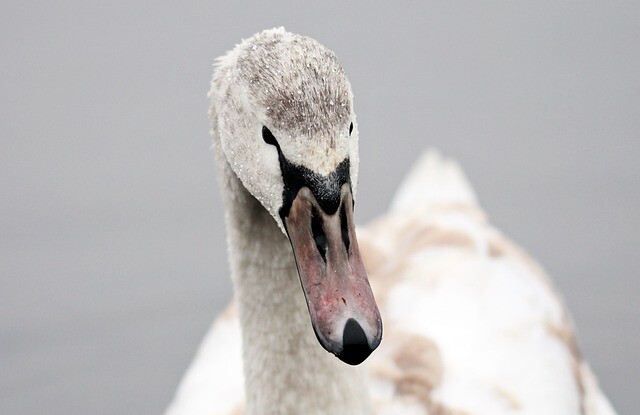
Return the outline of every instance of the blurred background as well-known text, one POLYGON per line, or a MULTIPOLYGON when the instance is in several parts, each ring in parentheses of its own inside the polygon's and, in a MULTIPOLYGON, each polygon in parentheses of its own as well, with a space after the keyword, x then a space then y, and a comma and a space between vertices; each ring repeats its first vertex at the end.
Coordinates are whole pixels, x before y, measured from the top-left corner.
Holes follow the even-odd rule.
POLYGON ((357 222, 364 224, 384 211, 405 172, 421 150, 433 146, 462 163, 491 221, 540 260, 564 295, 575 320, 582 349, 598 375, 602 386, 621 414, 633 414, 640 405, 639 269, 640 221, 640 2, 627 2, 455 2, 380 4, 345 2, 181 2, 119 1, 2 2, 0 11, 0 414, 160 414, 169 401, 209 324, 230 298, 223 215, 210 145, 207 95, 213 59, 259 30, 280 25, 319 40, 338 54, 352 82, 360 129, 361 162, 357 222))

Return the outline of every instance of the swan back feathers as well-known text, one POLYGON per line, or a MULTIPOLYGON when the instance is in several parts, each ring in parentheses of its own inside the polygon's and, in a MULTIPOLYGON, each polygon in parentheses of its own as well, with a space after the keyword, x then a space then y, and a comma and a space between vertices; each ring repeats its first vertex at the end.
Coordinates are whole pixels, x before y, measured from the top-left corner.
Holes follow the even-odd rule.
POLYGON ((392 201, 391 210, 396 212, 408 209, 416 209, 423 210, 429 207, 448 205, 466 206, 479 208, 475 193, 459 165, 454 161, 444 157, 436 150, 426 150, 414 164, 410 171, 402 182, 392 201))

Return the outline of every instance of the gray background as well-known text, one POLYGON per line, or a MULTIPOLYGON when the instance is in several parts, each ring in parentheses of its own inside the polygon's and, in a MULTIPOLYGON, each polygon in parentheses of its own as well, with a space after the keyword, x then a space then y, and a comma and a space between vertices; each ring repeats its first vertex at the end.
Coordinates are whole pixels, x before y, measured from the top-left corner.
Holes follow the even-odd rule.
POLYGON ((159 414, 167 403, 209 323, 230 297, 222 209, 209 145, 206 95, 213 59, 256 31, 278 25, 314 37, 337 52, 352 81, 361 134, 361 174, 357 218, 363 224, 383 212, 407 167, 421 150, 433 145, 461 161, 492 221, 542 262, 564 294, 577 324, 581 346, 620 413, 632 414, 639 408, 640 365, 638 263, 639 251, 640 159, 640 3, 634 2, 436 3, 400 3, 386 6, 340 2, 322 5, 298 2, 217 4, 209 2, 3 2, 0 6, 0 391, 0 414, 159 414))

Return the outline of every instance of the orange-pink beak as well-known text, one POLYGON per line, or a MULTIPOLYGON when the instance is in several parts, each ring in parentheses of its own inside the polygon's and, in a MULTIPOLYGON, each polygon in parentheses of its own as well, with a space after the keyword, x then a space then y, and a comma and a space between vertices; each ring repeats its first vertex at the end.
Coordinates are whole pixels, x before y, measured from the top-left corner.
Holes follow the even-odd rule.
POLYGON ((364 361, 380 343, 382 336, 382 322, 359 251, 353 221, 353 202, 350 185, 345 182, 340 190, 340 204, 337 210, 331 214, 324 212, 308 187, 301 187, 291 205, 289 212, 283 219, 294 253, 300 279, 307 303, 313 327, 319 341, 324 348, 348 364, 357 365, 364 361))

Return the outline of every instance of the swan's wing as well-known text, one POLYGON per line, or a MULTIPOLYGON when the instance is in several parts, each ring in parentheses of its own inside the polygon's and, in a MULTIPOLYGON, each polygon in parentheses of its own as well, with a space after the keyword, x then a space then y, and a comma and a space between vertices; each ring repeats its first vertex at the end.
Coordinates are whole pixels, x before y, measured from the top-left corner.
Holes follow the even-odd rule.
POLYGON ((241 350, 241 337, 239 321, 234 301, 223 314, 218 317, 203 340, 195 357, 183 378, 171 404, 164 415, 241 415, 244 411, 244 385, 241 350))
POLYGON ((389 214, 359 232, 359 243, 383 317, 385 332, 381 346, 370 359, 374 403, 378 414, 484 414, 609 415, 614 413, 577 350, 571 325, 563 304, 542 270, 521 250, 488 224, 475 201, 475 197, 457 166, 431 153, 422 159, 403 186, 389 214))

